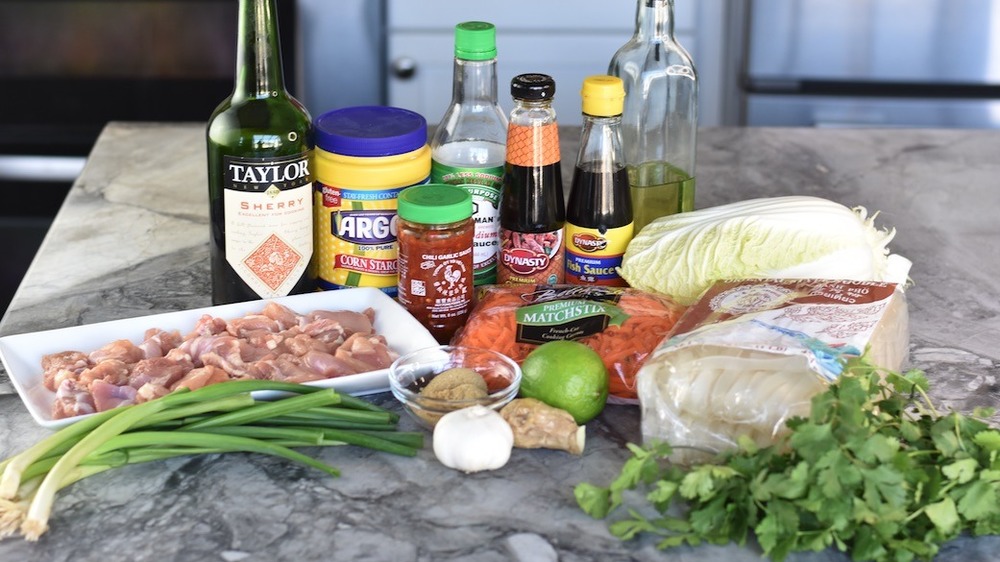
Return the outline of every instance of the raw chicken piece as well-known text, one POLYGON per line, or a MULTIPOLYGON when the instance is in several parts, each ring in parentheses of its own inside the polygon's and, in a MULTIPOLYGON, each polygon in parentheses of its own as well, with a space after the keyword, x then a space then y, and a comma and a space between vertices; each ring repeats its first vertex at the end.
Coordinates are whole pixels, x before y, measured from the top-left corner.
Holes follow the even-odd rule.
POLYGON ((143 352, 145 358, 162 357, 172 349, 176 347, 181 343, 182 339, 179 331, 174 331, 168 332, 154 328, 147 330, 144 336, 144 341, 138 346, 143 352))
POLYGON ((262 329, 256 330, 244 331, 240 337, 253 347, 273 351, 278 349, 288 337, 287 332, 273 332, 262 329))
POLYGON ((90 391, 97 411, 104 411, 125 405, 135 404, 137 393, 135 388, 127 385, 115 385, 99 379, 94 381, 90 387, 90 391))
POLYGON ((272 301, 267 303, 261 313, 277 322, 281 330, 287 330, 300 324, 301 320, 301 316, 285 306, 272 301))
POLYGON ((92 366, 87 355, 78 351, 65 351, 44 356, 41 363, 43 371, 43 383, 46 388, 53 391, 57 389, 61 380, 68 378, 75 378, 84 370, 92 366), (56 374, 65 371, 57 378, 56 374))
POLYGON ((374 332, 373 324, 374 310, 370 308, 361 313, 350 311, 328 311, 318 310, 305 315, 302 326, 304 331, 308 333, 314 333, 306 327, 312 324, 322 321, 326 321, 334 323, 340 326, 345 336, 349 336, 356 333, 366 334, 370 334, 374 332))
POLYGON ((380 335, 366 335, 358 333, 351 336, 337 349, 335 356, 353 365, 360 365, 359 372, 363 371, 387 368, 399 355, 388 349, 385 338, 380 335))
POLYGON ((301 365, 297 357, 286 354, 273 359, 267 359, 256 362, 254 368, 258 378, 295 383, 302 383, 325 379, 326 377, 301 365))
POLYGON ((336 319, 330 318, 316 318, 311 320, 299 327, 302 334, 326 344, 338 345, 344 341, 346 333, 341 322, 336 319))
POLYGON ((194 328, 184 339, 187 340, 197 336, 210 336, 225 333, 227 325, 226 320, 205 314, 197 322, 194 328))
POLYGON ((283 341, 281 347, 287 352, 297 356, 301 356, 311 351, 317 351, 325 353, 334 353, 341 342, 327 343, 314 338, 306 334, 299 333, 291 337, 286 337, 283 341))
POLYGON ((204 386, 224 382, 230 380, 228 373, 218 367, 210 366, 196 368, 191 370, 180 379, 175 382, 170 388, 171 391, 184 387, 190 390, 196 390, 204 386))
POLYGON ((165 396, 171 392, 170 388, 151 382, 139 387, 136 391, 136 402, 141 403, 165 396))
POLYGON ((133 369, 128 384, 136 390, 149 383, 165 387, 170 387, 195 367, 188 358, 175 359, 164 357, 145 359, 137 363, 133 369))
POLYGON ((239 318, 230 320, 226 327, 226 331, 235 337, 242 338, 246 338, 247 334, 258 332, 276 333, 282 331, 280 324, 275 320, 262 314, 257 314, 253 315, 249 315, 239 318))
POLYGON ((129 381, 130 370, 130 365, 123 362, 117 359, 109 359, 103 361, 84 371, 79 376, 78 381, 82 384, 89 388, 96 381, 102 381, 114 385, 127 385, 129 381))
POLYGON ((95 413, 97 411, 93 397, 85 386, 76 381, 66 378, 59 386, 56 392, 56 398, 53 404, 52 418, 59 419, 95 413))
POLYGON ((144 351, 129 340, 125 339, 118 339, 90 353, 89 359, 92 363, 96 364, 109 359, 116 359, 126 363, 135 363, 145 357, 144 351))
POLYGON ((356 368, 331 354, 316 350, 312 350, 299 357, 298 363, 308 369, 324 378, 330 378, 353 374, 359 372, 356 368))

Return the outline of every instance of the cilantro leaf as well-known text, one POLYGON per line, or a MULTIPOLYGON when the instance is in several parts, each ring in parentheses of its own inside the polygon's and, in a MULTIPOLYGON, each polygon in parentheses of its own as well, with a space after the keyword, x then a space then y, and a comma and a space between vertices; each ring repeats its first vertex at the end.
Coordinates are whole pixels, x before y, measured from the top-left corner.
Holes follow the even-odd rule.
POLYGON ((982 480, 978 480, 970 485, 959 501, 957 507, 960 514, 968 520, 979 520, 994 516, 1000 509, 1000 503, 998 503, 998 484, 982 480))
POLYGON ((946 536, 955 533, 960 522, 956 506, 953 500, 949 496, 941 501, 931 504, 926 507, 924 512, 939 531, 946 536))

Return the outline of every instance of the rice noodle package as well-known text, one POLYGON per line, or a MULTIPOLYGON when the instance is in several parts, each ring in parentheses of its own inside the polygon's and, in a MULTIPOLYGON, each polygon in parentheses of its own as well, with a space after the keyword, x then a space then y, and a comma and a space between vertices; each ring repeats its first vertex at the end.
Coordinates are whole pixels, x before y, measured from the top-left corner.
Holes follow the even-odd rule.
POLYGON ((773 445, 787 430, 785 422, 794 416, 808 416, 812 398, 839 377, 848 358, 861 356, 867 349, 870 361, 886 369, 900 370, 908 359, 909 334, 907 305, 902 290, 895 283, 828 280, 743 280, 717 282, 691 306, 636 374, 644 442, 667 441, 675 447, 672 461, 683 464, 708 460, 708 455, 735 447, 739 436, 748 436, 761 446, 773 445))
POLYGON ((450 344, 483 347, 504 353, 519 363, 534 349, 545 342, 555 340, 576 340, 589 346, 602 357, 609 374, 609 402, 638 404, 635 376, 642 363, 671 330, 685 309, 664 296, 630 288, 566 285, 505 284, 484 286, 480 291, 479 299, 466 324, 451 340, 450 344))

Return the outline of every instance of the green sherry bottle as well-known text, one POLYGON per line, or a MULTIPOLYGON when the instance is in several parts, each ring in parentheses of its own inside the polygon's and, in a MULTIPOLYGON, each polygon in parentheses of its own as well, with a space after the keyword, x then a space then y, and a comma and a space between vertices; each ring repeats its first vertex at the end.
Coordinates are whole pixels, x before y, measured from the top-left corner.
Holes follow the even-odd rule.
POLYGON ((235 85, 233 93, 213 111, 207 126, 212 302, 219 304, 278 297, 315 290, 315 273, 313 265, 313 228, 311 154, 313 147, 312 120, 306 108, 286 91, 283 77, 275 0, 240 0, 235 85))

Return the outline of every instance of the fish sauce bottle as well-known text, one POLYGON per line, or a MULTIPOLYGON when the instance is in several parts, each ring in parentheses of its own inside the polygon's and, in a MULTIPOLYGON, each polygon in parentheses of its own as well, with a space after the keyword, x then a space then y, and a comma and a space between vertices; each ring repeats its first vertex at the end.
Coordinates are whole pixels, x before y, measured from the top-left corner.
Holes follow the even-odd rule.
POLYGON ((622 132, 637 232, 657 217, 693 210, 695 202, 695 164, 698 84, 695 66, 690 55, 674 37, 673 0, 638 0, 634 35, 612 56, 608 73, 623 80, 626 95, 622 118, 622 132))
POLYGON ((546 74, 529 73, 516 76, 512 79, 510 89, 515 105, 510 114, 503 188, 500 201, 500 260, 497 279, 498 283, 557 284, 564 282, 564 260, 563 237, 565 218, 565 203, 562 182, 558 127, 555 110, 552 106, 556 86, 554 80, 546 74))
POLYGON ((431 140, 432 160, 431 182, 462 186, 471 194, 474 206, 475 237, 474 252, 475 285, 491 284, 496 282, 499 242, 499 201, 503 183, 508 118, 498 104, 496 30, 494 25, 488 22, 470 21, 457 24, 454 32, 455 42, 452 101, 440 121, 431 140))
POLYGON ((566 210, 565 249, 566 282, 573 284, 628 286, 617 271, 627 246, 633 235, 633 210, 620 130, 622 109, 625 95, 621 78, 601 75, 586 77, 581 91, 583 119, 580 148, 574 170, 572 183, 566 210))
POLYGON ((286 91, 283 79, 275 0, 240 0, 239 9, 235 89, 215 110, 208 120, 206 133, 209 193, 212 302, 218 304, 285 296, 314 290, 312 180, 310 161, 313 144, 312 119, 307 109, 286 91))

